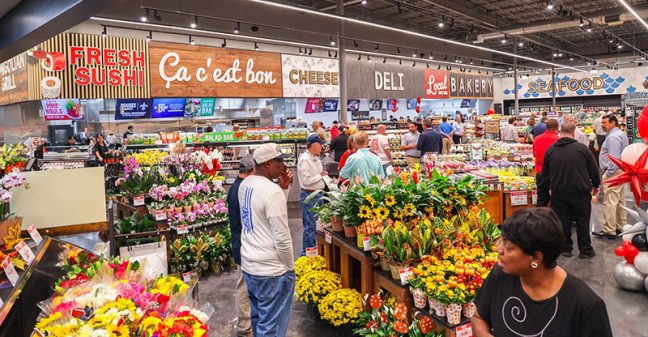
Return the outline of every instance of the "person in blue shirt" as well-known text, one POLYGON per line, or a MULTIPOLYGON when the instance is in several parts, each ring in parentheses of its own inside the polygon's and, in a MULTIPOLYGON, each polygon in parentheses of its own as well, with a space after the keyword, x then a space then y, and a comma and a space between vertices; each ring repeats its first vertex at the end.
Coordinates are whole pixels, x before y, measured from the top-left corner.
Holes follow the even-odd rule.
POLYGON ((448 123, 448 117, 442 117, 442 122, 439 127, 440 132, 444 137, 442 141, 442 154, 448 154, 450 153, 453 142, 452 136, 455 130, 452 124, 448 123))
MULTIPOLYGON (((227 197, 228 210, 230 226, 231 236, 232 253, 235 263, 241 267, 241 233, 242 227, 241 223, 240 206, 238 196, 239 188, 243 180, 254 172, 255 163, 252 155, 250 154, 242 158, 240 162, 239 174, 229 190, 227 197)), ((247 287, 239 266, 238 273, 238 279, 236 289, 236 294, 238 305, 238 311, 237 336, 252 336, 252 329, 250 313, 251 308, 247 291, 247 287)))
POLYGON ((437 131, 432 128, 432 121, 430 118, 426 118, 423 124, 424 124, 425 131, 420 135, 417 144, 417 148, 421 153, 422 158, 427 154, 440 154, 442 147, 442 139, 444 138, 443 134, 437 131))
POLYGON ((365 183, 368 183, 373 176, 377 176, 382 179, 386 176, 383 166, 380 161, 379 157, 371 152, 368 147, 369 142, 367 133, 363 131, 353 134, 353 139, 358 148, 357 152, 349 156, 345 164, 340 173, 340 177, 354 181, 357 176, 365 183))
POLYGON ((542 134, 546 131, 546 123, 548 119, 548 117, 547 116, 543 116, 540 123, 533 127, 531 134, 533 136, 532 141, 536 137, 542 134))

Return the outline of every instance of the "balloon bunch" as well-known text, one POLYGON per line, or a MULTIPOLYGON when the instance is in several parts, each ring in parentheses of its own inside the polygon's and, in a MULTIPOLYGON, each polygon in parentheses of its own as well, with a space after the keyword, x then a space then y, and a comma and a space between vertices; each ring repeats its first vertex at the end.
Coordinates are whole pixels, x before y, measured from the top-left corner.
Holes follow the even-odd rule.
POLYGON ((633 225, 625 225, 622 235, 624 241, 623 244, 615 249, 616 256, 624 257, 625 261, 619 262, 615 267, 613 273, 614 278, 618 285, 625 290, 636 291, 648 290, 648 242, 647 238, 648 234, 648 213, 636 206, 634 210, 625 208, 629 215, 637 222, 633 225))
POLYGON ((420 96, 416 98, 417 102, 417 105, 415 109, 417 113, 421 113, 420 112, 421 97, 420 96))
POLYGON ((395 113, 396 112, 398 111, 398 100, 394 99, 391 99, 390 102, 391 107, 391 111, 395 113))

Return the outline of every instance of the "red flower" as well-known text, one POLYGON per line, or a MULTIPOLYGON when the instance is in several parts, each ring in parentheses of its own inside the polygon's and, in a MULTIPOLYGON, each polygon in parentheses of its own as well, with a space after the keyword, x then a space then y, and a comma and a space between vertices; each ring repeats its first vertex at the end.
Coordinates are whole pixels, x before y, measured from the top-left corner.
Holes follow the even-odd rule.
POLYGON ((372 320, 368 322, 367 321, 366 328, 367 329, 372 331, 378 328, 378 323, 376 321, 372 320))
POLYGON ((406 305, 402 303, 398 303, 395 307, 394 313, 394 317, 399 320, 405 320, 407 315, 407 307, 406 305))
POLYGON ((393 329, 397 332, 401 334, 404 334, 408 332, 408 326, 405 322, 401 321, 395 321, 393 327, 393 329))
POLYGON ((369 301, 371 308, 376 309, 378 309, 382 307, 383 305, 382 299, 379 295, 375 294, 370 296, 369 301))
POLYGON ((420 329, 423 334, 426 334, 436 327, 431 318, 427 316, 424 316, 420 321, 420 329))
POLYGON ((417 185, 419 182, 419 175, 417 171, 413 171, 412 174, 412 179, 417 185))
POLYGON ((386 314, 384 312, 380 312, 380 314, 381 320, 383 324, 387 324, 388 323, 388 319, 386 314))

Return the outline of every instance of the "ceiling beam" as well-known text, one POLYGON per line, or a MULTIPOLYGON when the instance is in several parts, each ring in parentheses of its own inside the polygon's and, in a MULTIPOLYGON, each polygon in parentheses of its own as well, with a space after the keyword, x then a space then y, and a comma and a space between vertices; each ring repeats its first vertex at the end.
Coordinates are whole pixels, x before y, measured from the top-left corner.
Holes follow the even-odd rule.
POLYGON ((433 5, 448 11, 454 14, 482 24, 488 26, 492 28, 498 28, 497 18, 491 16, 486 12, 478 8, 470 8, 461 4, 460 2, 466 3, 463 1, 439 0, 422 0, 422 2, 433 5))

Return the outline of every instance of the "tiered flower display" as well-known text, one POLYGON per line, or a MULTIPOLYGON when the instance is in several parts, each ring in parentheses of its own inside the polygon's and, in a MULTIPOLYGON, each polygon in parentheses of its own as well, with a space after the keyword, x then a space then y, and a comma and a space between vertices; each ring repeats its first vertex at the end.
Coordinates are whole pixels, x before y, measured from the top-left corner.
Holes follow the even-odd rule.
POLYGON ((207 315, 190 307, 189 286, 176 277, 166 276, 155 280, 145 279, 141 273, 139 264, 117 259, 107 260, 98 259, 91 254, 75 252, 68 257, 66 264, 67 275, 57 283, 57 291, 38 321, 35 328, 43 336, 79 337, 84 336, 141 336, 148 337, 157 336, 194 337, 207 336, 207 315))
POLYGON ((355 323, 359 315, 363 311, 362 296, 356 290, 350 289, 338 289, 325 296, 318 305, 318 309, 322 319, 327 321, 334 326, 339 326, 352 323, 355 323))
POLYGON ((211 268, 212 272, 219 273, 226 267, 232 265, 231 256, 231 234, 228 228, 218 228, 208 232, 194 233, 175 239, 170 243, 171 259, 171 271, 181 273, 189 271, 193 271, 199 274, 211 268))
POLYGON ((323 298, 330 293, 341 288, 341 278, 339 274, 329 271, 324 270, 320 271, 313 271, 301 276, 299 280, 296 283, 296 288, 297 297, 304 303, 312 305, 318 305, 323 298))

